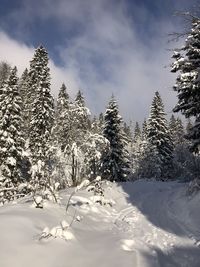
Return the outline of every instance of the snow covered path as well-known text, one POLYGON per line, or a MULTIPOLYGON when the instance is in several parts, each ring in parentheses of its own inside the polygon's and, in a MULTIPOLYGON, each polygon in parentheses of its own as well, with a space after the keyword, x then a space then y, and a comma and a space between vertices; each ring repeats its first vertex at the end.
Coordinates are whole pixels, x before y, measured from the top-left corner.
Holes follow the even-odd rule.
POLYGON ((124 208, 120 211, 120 215, 117 219, 116 223, 118 228, 127 236, 123 244, 122 249, 129 251, 139 251, 139 256, 138 257, 142 263, 137 266, 200 266, 200 230, 199 226, 200 218, 198 214, 200 209, 199 204, 200 199, 197 195, 193 200, 186 196, 186 191, 184 185, 176 183, 137 182, 135 187, 133 188, 128 184, 124 184, 123 189, 127 194, 130 208, 124 208))
POLYGON ((74 267, 119 267, 123 266, 146 267, 167 267, 171 266, 190 267, 200 267, 200 261, 200 194, 190 198, 186 193, 186 185, 175 182, 168 182, 138 181, 133 183, 115 184, 108 183, 105 187, 105 202, 112 204, 102 205, 94 203, 94 198, 91 192, 83 190, 74 195, 67 216, 65 212, 65 205, 69 196, 69 191, 62 192, 61 206, 47 202, 45 209, 36 209, 32 207, 30 202, 23 201, 19 204, 9 205, 0 208, 0 267, 74 267), (55 230, 64 219, 70 224, 73 218, 77 218, 69 228, 67 234, 68 241, 58 237, 39 240, 44 227, 55 230))

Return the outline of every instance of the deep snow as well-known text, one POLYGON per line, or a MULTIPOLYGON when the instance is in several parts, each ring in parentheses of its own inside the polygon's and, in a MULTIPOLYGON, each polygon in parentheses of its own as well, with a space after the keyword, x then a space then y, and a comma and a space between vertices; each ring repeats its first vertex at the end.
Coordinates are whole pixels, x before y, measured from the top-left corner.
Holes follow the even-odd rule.
POLYGON ((93 197, 93 193, 86 190, 80 190, 71 198, 69 209, 66 214, 65 207, 72 189, 61 192, 61 204, 56 204, 46 201, 44 209, 34 209, 32 200, 28 198, 19 201, 19 203, 6 205, 0 208, 0 267, 92 267, 119 267, 124 266, 128 267, 165 266, 200 267, 200 194, 191 197, 187 193, 187 184, 175 182, 161 182, 141 180, 133 183, 124 183, 120 184, 110 183, 104 184, 105 190, 104 206, 94 202, 99 199, 93 197), (40 238, 50 233, 47 238, 40 238))

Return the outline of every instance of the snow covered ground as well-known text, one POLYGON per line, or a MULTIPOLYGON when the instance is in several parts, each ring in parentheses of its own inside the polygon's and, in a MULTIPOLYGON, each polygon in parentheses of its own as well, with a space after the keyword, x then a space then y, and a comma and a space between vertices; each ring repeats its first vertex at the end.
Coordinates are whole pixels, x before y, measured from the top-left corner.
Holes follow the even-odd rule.
POLYGON ((61 204, 46 202, 43 210, 34 208, 30 199, 23 199, 19 203, 6 205, 0 208, 0 267, 101 267, 119 267, 124 266, 129 267, 164 266, 200 267, 200 193, 192 197, 187 194, 187 184, 172 182, 138 181, 133 183, 114 184, 108 183, 105 187, 105 194, 104 205, 97 204, 92 192, 81 190, 72 197, 68 212, 65 211, 66 206, 71 190, 61 192, 61 204))

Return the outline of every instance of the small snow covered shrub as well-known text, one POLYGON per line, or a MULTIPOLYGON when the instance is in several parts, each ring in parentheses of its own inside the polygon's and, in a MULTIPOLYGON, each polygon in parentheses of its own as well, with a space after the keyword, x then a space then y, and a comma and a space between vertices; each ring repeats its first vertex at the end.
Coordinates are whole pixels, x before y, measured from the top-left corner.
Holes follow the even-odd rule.
POLYGON ((95 195, 103 196, 104 195, 104 191, 102 186, 101 177, 99 176, 98 175, 94 181, 93 181, 91 185, 88 186, 87 191, 91 191, 94 192, 94 196, 95 195))

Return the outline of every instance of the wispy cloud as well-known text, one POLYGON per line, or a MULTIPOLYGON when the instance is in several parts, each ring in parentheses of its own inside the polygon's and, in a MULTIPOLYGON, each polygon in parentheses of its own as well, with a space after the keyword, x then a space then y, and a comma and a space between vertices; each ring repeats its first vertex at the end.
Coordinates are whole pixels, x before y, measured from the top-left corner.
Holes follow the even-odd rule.
MULTIPOLYGON (((130 12, 128 4, 124 1, 104 1, 79 0, 69 1, 62 0, 56 1, 50 0, 34 1, 26 0, 21 8, 10 13, 10 17, 13 21, 18 17, 24 13, 25 15, 17 27, 21 41, 12 39, 6 33, 0 32, 0 57, 7 60, 13 64, 18 65, 20 70, 24 69, 27 65, 33 54, 33 47, 26 46, 23 36, 31 34, 30 24, 35 22, 36 18, 47 23, 52 20, 59 24, 59 31, 63 33, 62 42, 50 48, 57 52, 57 56, 62 64, 58 67, 51 59, 52 81, 53 90, 55 93, 64 81, 73 96, 80 87, 85 94, 89 107, 96 113, 104 110, 110 96, 113 92, 119 101, 122 114, 126 119, 132 119, 142 121, 144 117, 148 116, 149 108, 153 95, 156 90, 160 91, 166 106, 166 111, 170 113, 176 101, 175 95, 172 91, 172 87, 175 77, 170 74, 169 68, 164 67, 170 63, 170 54, 167 50, 168 46, 166 37, 168 33, 176 30, 177 26, 165 18, 156 19, 145 6, 141 6, 135 5, 134 15, 130 12)), ((50 38, 56 38, 56 35, 50 38)))

